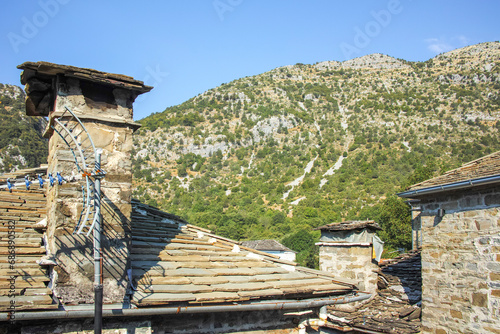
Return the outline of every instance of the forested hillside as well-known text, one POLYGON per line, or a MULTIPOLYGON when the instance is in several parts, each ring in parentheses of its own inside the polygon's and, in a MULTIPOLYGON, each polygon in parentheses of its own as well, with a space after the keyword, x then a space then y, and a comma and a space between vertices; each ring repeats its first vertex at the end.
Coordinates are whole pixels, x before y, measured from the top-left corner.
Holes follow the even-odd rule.
POLYGON ((17 86, 0 84, 0 172, 10 172, 19 169, 37 167, 41 164, 47 163, 48 145, 48 141, 41 136, 46 123, 44 118, 26 116, 25 107, 25 95, 23 90, 17 86))
POLYGON ((499 122, 500 92, 500 43, 492 42, 472 46, 442 54, 425 62, 411 62, 379 54, 375 54, 343 62, 327 61, 312 65, 302 64, 281 67, 259 75, 239 79, 207 91, 183 103, 141 120, 143 126, 135 137, 134 157, 135 197, 185 218, 190 222, 236 240, 274 238, 299 252, 299 262, 313 267, 316 263, 314 243, 318 236, 317 226, 347 219, 376 219, 384 229, 381 234, 389 250, 410 247, 409 212, 405 204, 393 195, 404 187, 500 149, 499 122))

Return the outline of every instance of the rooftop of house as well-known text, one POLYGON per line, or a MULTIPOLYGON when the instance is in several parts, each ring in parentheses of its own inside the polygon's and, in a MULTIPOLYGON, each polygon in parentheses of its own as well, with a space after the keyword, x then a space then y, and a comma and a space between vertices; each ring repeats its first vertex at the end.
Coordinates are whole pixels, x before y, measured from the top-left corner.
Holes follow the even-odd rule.
POLYGON ((420 318, 421 312, 421 262, 420 251, 412 251, 395 258, 381 262, 378 281, 378 292, 368 301, 362 302, 355 307, 349 305, 343 306, 329 306, 329 327, 339 329, 343 331, 353 331, 375 333, 385 333, 408 334, 421 332, 421 322, 420 318))
POLYGON ((407 191, 403 192, 397 195, 404 197, 410 197, 413 195, 417 195, 426 189, 446 190, 446 186, 450 186, 449 189, 454 189, 463 184, 463 186, 471 186, 485 184, 493 182, 500 182, 500 151, 496 152, 467 163, 456 169, 447 172, 441 175, 410 186, 407 191))
POLYGON ((296 252, 283 245, 277 241, 272 239, 263 239, 265 240, 260 240, 242 241, 241 244, 242 246, 250 248, 261 251, 273 251, 296 252))
MULTIPOLYGON (((133 287, 129 292, 132 307, 173 306, 191 306, 213 304, 227 304, 281 300, 308 300, 326 297, 348 296, 357 290, 354 282, 334 277, 332 274, 298 266, 279 257, 243 246, 236 242, 213 234, 209 231, 189 224, 178 217, 133 200, 130 258, 131 262, 133 287)), ((46 225, 39 223, 46 217, 46 199, 44 190, 21 190, 15 187, 12 193, 6 190, 0 191, 0 312, 6 312, 10 304, 9 289, 11 285, 10 279, 12 275, 18 275, 15 282, 15 293, 16 309, 21 311, 64 309, 65 305, 49 289, 50 269, 43 244, 43 235, 46 225), (9 262, 9 234, 15 232, 16 253, 15 264, 9 262)))
POLYGON ((164 305, 182 303, 196 304, 207 303, 222 303, 280 299, 285 298, 311 298, 332 295, 343 295, 356 289, 352 282, 337 278, 328 273, 298 266, 294 263, 282 260, 277 256, 242 246, 236 242, 213 234, 209 231, 189 224, 157 209, 133 200, 132 227, 132 244, 131 259, 136 290, 132 293, 132 302, 139 307, 151 305, 164 305))
POLYGON ((38 224, 46 216, 46 203, 45 190, 22 190, 14 188, 13 192, 5 191, 0 191, 0 311, 6 311, 13 299, 17 310, 57 309, 58 305, 53 303, 52 292, 47 286, 50 279, 47 266, 40 261, 46 252, 42 244, 43 240, 43 232, 45 228, 43 224, 38 224), (12 281, 13 276, 17 276, 16 281, 12 281), (12 293, 11 287, 14 287, 14 293, 12 293))
POLYGON ((381 227, 375 221, 371 220, 365 221, 350 221, 338 222, 325 225, 317 228, 318 230, 325 231, 346 231, 366 229, 377 230, 381 230, 381 227))

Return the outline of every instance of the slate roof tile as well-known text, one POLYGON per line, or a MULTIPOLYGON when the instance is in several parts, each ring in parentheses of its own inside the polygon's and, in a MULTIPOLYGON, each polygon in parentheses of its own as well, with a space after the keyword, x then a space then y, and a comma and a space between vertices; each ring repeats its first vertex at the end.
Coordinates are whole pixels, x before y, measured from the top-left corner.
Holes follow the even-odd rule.
POLYGON ((33 228, 35 224, 44 218, 46 213, 46 201, 45 192, 40 190, 23 190, 14 188, 12 192, 0 191, 0 311, 7 311, 11 301, 15 300, 16 310, 32 310, 57 309, 58 305, 53 302, 51 289, 46 288, 50 280, 47 267, 38 265, 36 261, 46 254, 46 250, 42 245, 43 230, 33 228), (11 254, 9 250, 9 240, 14 241, 15 253, 15 259, 9 258, 11 254), (16 276, 14 287, 15 298, 10 298, 11 276, 16 276))
POLYGON ((442 175, 424 181, 413 185, 408 188, 408 190, 414 190, 443 185, 447 184, 475 179, 497 175, 500 175, 500 151, 496 152, 467 163, 456 169, 448 171, 442 175))
POLYGON ((141 307, 152 305, 241 302, 252 300, 265 300, 288 297, 293 298, 308 298, 327 295, 349 293, 355 289, 354 283, 340 280, 327 273, 299 267, 294 263, 281 260, 276 256, 241 246, 238 242, 214 235, 208 230, 191 225, 171 215, 166 216, 161 211, 133 200, 132 235, 133 241, 131 254, 134 282, 138 289, 132 292, 132 302, 141 307), (170 233, 168 240, 159 240, 154 238, 162 231, 162 224, 149 225, 145 223, 149 216, 152 220, 166 222, 170 233), (135 218, 140 218, 140 225, 135 224, 135 218))

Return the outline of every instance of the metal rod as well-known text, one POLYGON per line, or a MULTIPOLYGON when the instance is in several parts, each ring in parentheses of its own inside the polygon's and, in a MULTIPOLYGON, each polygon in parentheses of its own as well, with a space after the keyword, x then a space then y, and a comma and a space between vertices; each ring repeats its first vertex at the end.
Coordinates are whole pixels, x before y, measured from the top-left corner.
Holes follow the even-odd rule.
MULTIPOLYGON (((103 297, 103 288, 102 265, 102 259, 101 238, 102 234, 101 227, 102 229, 100 208, 101 196, 101 181, 99 177, 96 177, 94 184, 95 188, 94 195, 95 214, 97 219, 94 219, 95 225, 93 229, 94 241, 94 270, 95 274, 94 279, 94 283, 95 299, 94 303, 95 307, 94 313, 94 334, 102 334, 102 321, 103 311, 102 307, 103 297)), ((99 150, 96 154, 96 166, 100 165, 101 157, 101 153, 99 150)))
MULTIPOLYGON (((371 294, 364 292, 358 292, 354 294, 338 297, 332 297, 302 300, 280 300, 240 304, 205 306, 189 306, 167 307, 144 308, 130 309, 103 309, 103 317, 128 316, 126 317, 176 314, 182 313, 185 314, 210 313, 250 311, 277 310, 288 310, 321 307, 325 305, 344 304, 369 299, 371 294)), ((16 312, 16 321, 42 319, 52 319, 91 318, 94 313, 90 308, 86 310, 71 310, 49 311, 25 312, 16 312)), ((9 312, 0 313, 0 321, 5 321, 9 320, 9 312)))

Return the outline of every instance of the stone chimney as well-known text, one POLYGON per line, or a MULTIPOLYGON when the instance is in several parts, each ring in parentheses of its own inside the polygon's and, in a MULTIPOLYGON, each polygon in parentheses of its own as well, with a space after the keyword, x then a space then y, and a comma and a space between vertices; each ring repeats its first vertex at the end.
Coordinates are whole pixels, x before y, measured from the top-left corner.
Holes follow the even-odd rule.
MULTIPOLYGON (((42 62, 26 62, 17 67, 23 70, 20 81, 26 86, 26 115, 48 117, 48 125, 43 136, 49 139, 48 173, 60 172, 66 181, 60 186, 56 180, 54 186, 48 185, 47 228, 45 235, 45 245, 48 255, 54 258, 58 265, 53 267, 51 286, 55 294, 64 304, 93 303, 93 235, 73 233, 84 204, 85 177, 75 162, 75 151, 58 135, 56 119, 66 123, 68 128, 73 128, 77 122, 70 118, 66 108, 70 109, 83 124, 94 143, 95 148, 102 150, 101 167, 107 174, 101 183, 102 196, 102 236, 104 287, 104 303, 120 303, 124 301, 128 284, 127 271, 129 267, 131 199, 132 172, 131 167, 132 133, 141 126, 133 121, 133 103, 137 96, 153 89, 130 77, 88 69, 42 62)), ((88 141, 80 146, 89 145, 88 141)))
POLYGON ((372 293, 376 291, 377 287, 378 271, 379 267, 375 260, 380 260, 380 256, 382 252, 383 243, 376 235, 376 231, 381 229, 378 224, 373 221, 345 221, 347 222, 329 224, 318 228, 321 232, 320 242, 316 244, 320 247, 319 256, 320 270, 330 272, 342 278, 346 278, 358 282, 358 286, 360 290, 372 293))

